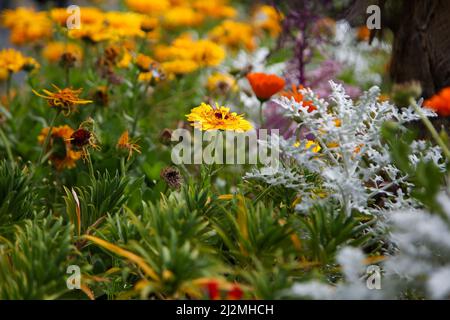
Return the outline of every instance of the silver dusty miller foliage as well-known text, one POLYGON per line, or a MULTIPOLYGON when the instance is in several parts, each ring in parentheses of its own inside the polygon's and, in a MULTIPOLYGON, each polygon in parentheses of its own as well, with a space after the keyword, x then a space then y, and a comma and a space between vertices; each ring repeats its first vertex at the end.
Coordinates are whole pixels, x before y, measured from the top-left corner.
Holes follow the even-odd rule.
POLYGON ((388 213, 389 219, 388 224, 392 230, 391 238, 397 245, 397 253, 386 260, 381 266, 382 271, 380 290, 371 290, 367 285, 367 266, 364 262, 365 256, 359 248, 344 247, 338 254, 338 261, 342 268, 344 275, 344 280, 335 285, 328 284, 317 281, 311 281, 295 284, 291 289, 289 294, 298 298, 329 299, 396 299, 404 297, 405 292, 416 296, 431 299, 448 299, 450 295, 450 197, 448 191, 443 191, 437 196, 444 213, 442 216, 419 209, 397 210, 388 213))
MULTIPOLYGON (((355 102, 348 97, 342 85, 330 81, 332 92, 328 99, 319 98, 309 89, 301 90, 305 101, 311 101, 316 109, 311 111, 308 105, 284 97, 274 100, 286 111, 286 115, 298 123, 298 131, 307 132, 306 136, 320 145, 321 150, 315 153, 312 147, 307 148, 308 139, 295 137, 286 140, 281 136, 276 145, 280 147, 284 159, 288 159, 292 161, 283 161, 278 171, 272 173, 265 168, 254 169, 246 175, 246 179, 258 179, 270 185, 283 185, 288 188, 293 188, 303 195, 301 203, 295 208, 300 212, 306 213, 310 207, 318 201, 331 201, 339 203, 350 216, 352 209, 367 214, 378 214, 386 209, 397 208, 414 207, 414 201, 405 198, 400 188, 394 192, 390 190, 392 186, 401 183, 408 189, 407 177, 392 163, 388 148, 381 139, 381 127, 387 121, 394 121, 401 124, 421 119, 412 107, 401 109, 386 101, 379 102, 380 89, 375 86, 368 90, 355 102), (320 200, 313 196, 312 188, 300 175, 293 173, 295 167, 304 168, 320 176, 326 193, 320 200), (384 199, 382 207, 376 204, 369 206, 369 202, 381 194, 384 199)), ((440 150, 438 147, 432 147, 422 141, 415 141, 411 147, 413 151, 411 158, 412 163, 416 163, 424 155, 443 168, 440 150)), ((428 109, 422 109, 425 115, 431 117, 437 115, 428 109)))

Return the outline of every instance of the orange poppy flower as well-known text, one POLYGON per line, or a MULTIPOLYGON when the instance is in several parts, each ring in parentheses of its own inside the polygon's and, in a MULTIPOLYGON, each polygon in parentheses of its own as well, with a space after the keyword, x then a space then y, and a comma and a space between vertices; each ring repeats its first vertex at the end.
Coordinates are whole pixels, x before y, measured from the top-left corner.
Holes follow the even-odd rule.
POLYGON ((259 73, 250 73, 246 76, 255 94, 259 100, 264 101, 270 99, 273 95, 277 93, 283 89, 285 85, 285 80, 278 76, 269 74, 259 73))
POLYGON ((289 90, 281 92, 281 95, 288 98, 289 99, 294 98, 295 101, 299 103, 303 101, 303 106, 308 107, 308 112, 312 112, 312 111, 316 110, 316 107, 314 106, 312 101, 304 100, 304 96, 301 94, 300 90, 304 89, 304 85, 300 85, 297 87, 293 84, 291 90, 289 90))
POLYGON ((450 116, 450 87, 449 87, 442 89, 440 92, 424 102, 424 106, 433 110, 439 115, 445 117, 446 117, 450 116))

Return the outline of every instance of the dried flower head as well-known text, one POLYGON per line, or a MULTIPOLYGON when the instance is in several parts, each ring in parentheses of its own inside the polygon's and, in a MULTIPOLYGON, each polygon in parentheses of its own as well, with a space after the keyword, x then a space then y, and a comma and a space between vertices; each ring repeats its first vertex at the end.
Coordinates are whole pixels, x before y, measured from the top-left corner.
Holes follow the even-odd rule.
POLYGON ((170 188, 176 189, 180 189, 183 182, 183 179, 180 172, 177 168, 173 167, 167 167, 162 170, 160 174, 161 178, 167 183, 170 188))

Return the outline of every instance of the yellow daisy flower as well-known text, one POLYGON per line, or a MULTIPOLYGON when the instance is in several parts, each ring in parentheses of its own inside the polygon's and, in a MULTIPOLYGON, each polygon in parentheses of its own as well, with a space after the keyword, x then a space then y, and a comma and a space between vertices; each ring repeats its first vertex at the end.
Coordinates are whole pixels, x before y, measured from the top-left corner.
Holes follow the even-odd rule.
POLYGON ((192 109, 190 114, 187 117, 188 121, 192 122, 192 126, 203 131, 214 130, 234 131, 241 132, 249 131, 253 128, 250 122, 244 119, 244 117, 234 112, 230 112, 230 108, 219 106, 216 102, 216 106, 214 109, 210 104, 203 103, 199 106, 192 109))

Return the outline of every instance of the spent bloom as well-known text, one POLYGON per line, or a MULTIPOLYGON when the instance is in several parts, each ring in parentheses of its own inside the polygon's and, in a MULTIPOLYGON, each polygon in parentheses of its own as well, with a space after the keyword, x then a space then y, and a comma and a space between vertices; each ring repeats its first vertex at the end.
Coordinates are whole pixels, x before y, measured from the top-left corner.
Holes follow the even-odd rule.
POLYGON ((53 85, 57 92, 52 92, 46 89, 42 90, 44 94, 41 94, 34 90, 33 89, 33 93, 42 98, 46 99, 50 107, 53 107, 61 111, 66 115, 70 114, 72 112, 75 105, 82 105, 92 103, 92 101, 88 100, 80 99, 79 96, 82 90, 82 89, 75 90, 68 88, 61 89, 54 85, 53 85))
POLYGON ((248 131, 252 129, 252 125, 241 115, 230 111, 230 108, 218 105, 217 102, 215 108, 208 104, 203 103, 199 106, 192 109, 190 114, 187 117, 194 127, 204 131, 213 130, 235 131, 240 132, 248 131))
POLYGON ((170 188, 175 189, 180 189, 182 185, 183 181, 182 175, 178 169, 174 167, 167 167, 162 170, 160 174, 161 178, 167 183, 170 188))
POLYGON ((130 140, 128 131, 125 131, 120 137, 116 145, 119 150, 124 150, 128 152, 128 160, 130 159, 133 153, 134 152, 141 153, 139 144, 134 143, 130 140))

